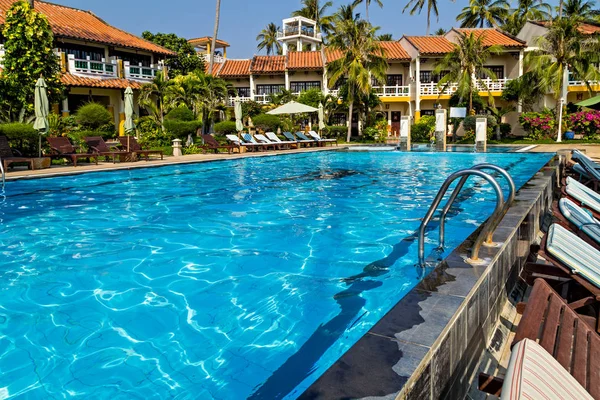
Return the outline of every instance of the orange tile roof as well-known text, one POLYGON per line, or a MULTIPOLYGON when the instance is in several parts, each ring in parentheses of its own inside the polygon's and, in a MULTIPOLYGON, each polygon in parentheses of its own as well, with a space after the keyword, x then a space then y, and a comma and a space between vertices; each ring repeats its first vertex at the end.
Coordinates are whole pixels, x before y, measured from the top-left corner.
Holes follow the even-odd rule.
POLYGON ((326 59, 327 63, 329 63, 339 59, 343 57, 343 55, 342 51, 328 48, 327 50, 326 48, 326 59))
POLYGON ((404 36, 405 39, 414 46, 418 50, 420 54, 424 55, 428 55, 445 54, 450 52, 454 49, 454 45, 447 39, 443 36, 404 36))
MULTIPOLYGON (((215 62, 213 66, 213 75, 216 76, 219 74, 220 69, 223 65, 223 63, 219 63, 215 62)), ((208 73, 209 66, 209 62, 207 61, 205 61, 204 65, 205 69, 204 73, 208 73)))
POLYGON ((101 79, 89 77, 84 77, 78 76, 68 73, 63 73, 61 76, 61 80, 64 85, 69 86, 91 87, 117 89, 125 89, 129 86, 133 89, 140 89, 142 85, 140 82, 129 80, 123 78, 107 79, 101 79))
POLYGON ((488 46, 497 45, 505 47, 518 47, 522 48, 526 47, 526 43, 494 28, 455 28, 454 30, 458 32, 462 35, 466 35, 472 33, 477 38, 484 34, 483 42, 484 46, 488 46))
MULTIPOLYGON (((588 23, 580 23, 578 29, 582 34, 587 35, 595 34, 600 33, 600 26, 588 23)), ((534 24, 546 27, 548 27, 551 25, 551 21, 527 21, 534 24)))
MULTIPOLYGON (((37 0, 35 2, 35 9, 45 15, 48 19, 55 37, 76 39, 147 51, 154 53, 169 55, 176 53, 129 33, 114 27, 108 24, 96 16, 91 12, 37 0)), ((4 24, 6 12, 16 0, 0 0, 0 24, 4 24)))
POLYGON ((236 77, 249 76, 250 72, 250 68, 251 60, 226 60, 223 64, 218 71, 218 77, 236 77))
MULTIPOLYGON (((212 37, 208 36, 205 36, 205 37, 190 39, 188 41, 190 44, 194 46, 199 45, 205 45, 211 43, 212 43, 212 37)), ((216 44, 220 46, 226 47, 230 47, 230 44, 224 40, 216 39, 216 44)))
POLYGON ((402 46, 400 42, 394 41, 381 41, 380 44, 384 50, 385 56, 388 60, 394 61, 403 60, 410 60, 411 58, 410 56, 402 46))
POLYGON ((290 70, 317 70, 323 68, 323 62, 320 51, 309 51, 305 52, 288 52, 288 59, 287 68, 290 70))
POLYGON ((251 63, 250 70, 253 74, 267 74, 284 73, 286 66, 286 56, 254 56, 251 63))

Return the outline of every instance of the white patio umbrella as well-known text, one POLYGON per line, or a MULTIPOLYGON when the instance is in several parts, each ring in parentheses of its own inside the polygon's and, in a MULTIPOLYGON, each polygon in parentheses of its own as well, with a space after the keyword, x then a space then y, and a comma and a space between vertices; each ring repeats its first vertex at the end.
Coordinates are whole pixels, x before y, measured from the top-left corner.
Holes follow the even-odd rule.
POLYGON ((317 112, 319 109, 304 104, 298 103, 294 101, 291 101, 281 106, 266 113, 274 116, 275 115, 287 114, 310 113, 317 112))
POLYGON ((128 136, 127 147, 127 151, 129 151, 129 138, 130 134, 134 131, 135 125, 133 120, 134 110, 134 106, 133 91, 131 87, 127 87, 124 94, 125 116, 124 128, 126 133, 128 136))
POLYGON ((240 132, 244 129, 242 121, 243 116, 242 113, 242 105, 238 95, 235 99, 234 102, 234 111, 236 122, 236 129, 238 133, 238 139, 240 136, 240 132))
POLYGON ((319 130, 322 131, 326 126, 324 120, 324 111, 322 103, 319 103, 318 114, 319 123, 318 121, 319 130))
POLYGON ((41 135, 48 132, 49 126, 48 118, 49 112, 49 104, 46 89, 47 87, 43 78, 41 77, 36 81, 34 96, 34 106, 35 118, 34 129, 38 130, 39 134, 39 157, 41 157, 41 135))

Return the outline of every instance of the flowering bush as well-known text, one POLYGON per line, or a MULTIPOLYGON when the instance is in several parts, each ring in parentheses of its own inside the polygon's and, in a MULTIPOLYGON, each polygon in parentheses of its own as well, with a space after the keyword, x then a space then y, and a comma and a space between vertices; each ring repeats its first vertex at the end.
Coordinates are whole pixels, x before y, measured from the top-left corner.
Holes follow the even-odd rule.
POLYGON ((523 127, 528 133, 528 138, 535 140, 550 138, 553 136, 555 130, 556 122, 553 114, 550 110, 546 109, 541 112, 530 112, 521 114, 519 121, 523 127))
POLYGON ((588 137, 592 137, 600 135, 600 111, 582 111, 575 113, 571 114, 568 118, 571 129, 577 134, 582 134, 588 137))

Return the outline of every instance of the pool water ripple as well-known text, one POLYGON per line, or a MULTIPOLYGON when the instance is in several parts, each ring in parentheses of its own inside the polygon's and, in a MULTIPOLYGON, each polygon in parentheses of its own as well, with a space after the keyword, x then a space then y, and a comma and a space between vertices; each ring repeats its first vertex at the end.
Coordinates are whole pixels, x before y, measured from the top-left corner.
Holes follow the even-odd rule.
MULTIPOLYGON (((445 154, 359 153, 327 152, 89 174, 48 179, 8 182, 0 207, 0 277, 4 283, 0 293, 0 398, 116 398, 163 399, 167 398, 264 399, 297 397, 390 309, 423 275, 415 266, 417 255, 416 229, 444 178, 453 171, 486 161, 509 168, 519 188, 550 159, 548 154, 445 154)), ((491 212, 494 202, 490 186, 471 182, 448 219, 448 251, 461 243, 491 212)), ((433 225, 427 241, 426 252, 435 254, 437 234, 433 225)))

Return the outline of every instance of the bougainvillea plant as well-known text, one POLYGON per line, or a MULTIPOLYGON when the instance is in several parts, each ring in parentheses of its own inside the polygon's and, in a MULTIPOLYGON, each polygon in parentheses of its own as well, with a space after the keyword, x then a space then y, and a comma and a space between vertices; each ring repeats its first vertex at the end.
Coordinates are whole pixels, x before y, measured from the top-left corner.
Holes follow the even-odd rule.
POLYGON ((528 139, 537 140, 554 137, 553 136, 555 132, 556 122, 554 115, 550 110, 547 109, 541 112, 530 112, 521 114, 519 121, 523 127, 528 133, 528 139))
POLYGON ((582 134, 587 137, 592 137, 600 135, 600 111, 591 110, 587 111, 582 111, 574 113, 569 115, 568 119, 570 128, 577 134, 582 134))

